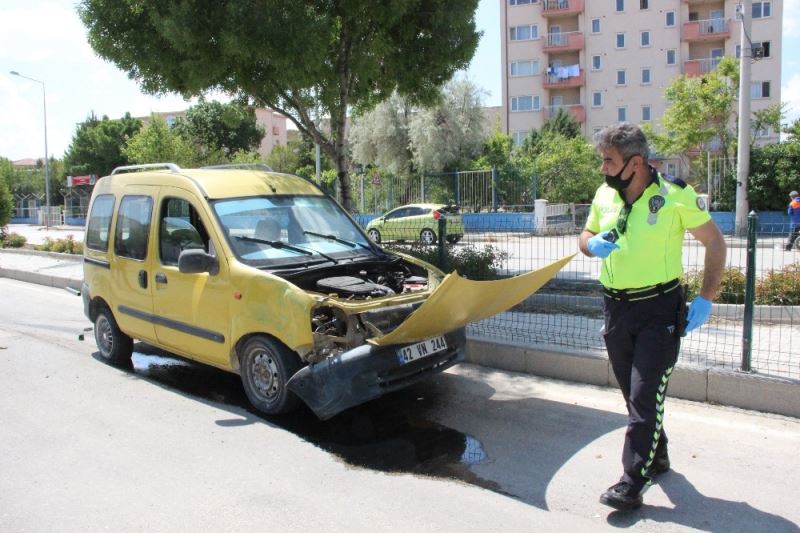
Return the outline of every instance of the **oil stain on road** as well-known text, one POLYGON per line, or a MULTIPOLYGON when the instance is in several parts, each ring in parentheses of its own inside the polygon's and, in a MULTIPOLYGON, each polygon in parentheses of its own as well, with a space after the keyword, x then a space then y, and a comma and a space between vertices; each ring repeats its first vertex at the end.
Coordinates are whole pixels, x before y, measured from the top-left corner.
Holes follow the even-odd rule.
POLYGON ((171 390, 220 404, 244 409, 270 424, 281 427, 333 454, 353 466, 394 473, 405 473, 455 479, 505 494, 497 483, 478 477, 469 466, 486 463, 489 459, 479 439, 438 423, 426 416, 426 411, 435 407, 435 390, 422 384, 405 389, 350 409, 326 421, 321 421, 305 406, 288 416, 268 417, 254 411, 247 399, 238 376, 216 369, 184 360, 139 342, 135 347, 132 372, 171 390))

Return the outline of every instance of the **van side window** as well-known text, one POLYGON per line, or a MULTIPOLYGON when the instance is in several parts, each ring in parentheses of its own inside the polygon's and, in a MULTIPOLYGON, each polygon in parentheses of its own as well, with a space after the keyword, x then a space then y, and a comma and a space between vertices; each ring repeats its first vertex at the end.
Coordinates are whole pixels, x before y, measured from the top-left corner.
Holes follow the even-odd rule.
POLYGON ((122 198, 119 209, 115 231, 114 250, 117 255, 139 260, 146 259, 153 200, 150 196, 130 195, 122 198))
POLYGON ((209 253, 209 236, 196 210, 188 201, 178 198, 166 198, 161 205, 159 220, 159 254, 163 265, 177 265, 179 255, 183 250, 192 249, 201 249, 209 253))
POLYGON ((113 195, 108 194, 96 196, 90 214, 87 226, 86 235, 86 246, 91 249, 104 252, 108 250, 109 235, 115 199, 113 195))

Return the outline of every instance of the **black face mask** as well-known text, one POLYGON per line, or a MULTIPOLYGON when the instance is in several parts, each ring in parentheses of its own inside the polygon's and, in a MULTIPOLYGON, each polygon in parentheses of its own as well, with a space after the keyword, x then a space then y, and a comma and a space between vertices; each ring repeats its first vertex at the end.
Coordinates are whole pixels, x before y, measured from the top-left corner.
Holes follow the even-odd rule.
POLYGON ((627 166, 633 156, 632 156, 625 160, 623 166, 619 172, 615 175, 604 175, 605 181, 608 186, 616 190, 621 192, 629 186, 632 181, 632 177, 624 181, 621 177, 627 166))

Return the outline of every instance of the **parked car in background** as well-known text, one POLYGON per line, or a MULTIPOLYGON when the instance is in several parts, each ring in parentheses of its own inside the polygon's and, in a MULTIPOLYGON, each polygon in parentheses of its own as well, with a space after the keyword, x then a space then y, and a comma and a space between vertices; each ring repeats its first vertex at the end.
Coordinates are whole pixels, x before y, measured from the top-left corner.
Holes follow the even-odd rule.
POLYGON ((464 227, 458 206, 441 204, 410 204, 398 207, 369 222, 366 228, 367 233, 371 240, 377 243, 393 240, 419 241, 427 245, 435 244, 439 239, 439 220, 444 217, 446 226, 446 240, 451 243, 456 243, 463 237, 464 227))

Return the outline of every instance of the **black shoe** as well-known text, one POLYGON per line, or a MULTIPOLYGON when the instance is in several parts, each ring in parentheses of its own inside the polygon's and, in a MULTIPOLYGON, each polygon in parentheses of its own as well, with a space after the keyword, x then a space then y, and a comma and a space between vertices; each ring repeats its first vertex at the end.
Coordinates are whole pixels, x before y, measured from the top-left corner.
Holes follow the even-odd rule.
POLYGON ((648 477, 653 478, 670 470, 670 461, 668 455, 664 454, 664 455, 655 457, 648 470, 647 468, 646 474, 648 477))
POLYGON ((621 511, 630 511, 638 508, 642 505, 642 501, 641 491, 636 489, 626 482, 622 481, 611 487, 601 495, 599 502, 621 511))

